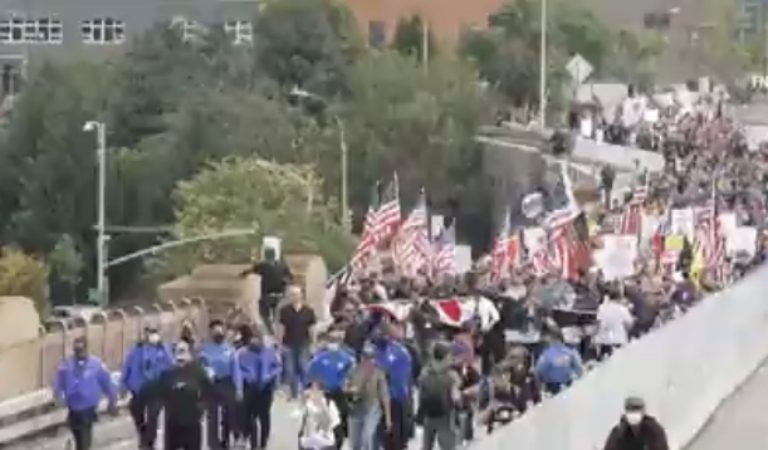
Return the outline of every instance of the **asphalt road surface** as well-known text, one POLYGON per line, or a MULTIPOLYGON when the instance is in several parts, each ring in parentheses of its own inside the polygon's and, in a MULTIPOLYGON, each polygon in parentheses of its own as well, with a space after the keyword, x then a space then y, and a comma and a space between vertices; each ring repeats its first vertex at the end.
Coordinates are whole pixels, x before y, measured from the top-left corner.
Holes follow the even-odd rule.
POLYGON ((761 367, 750 379, 750 380, 721 405, 707 425, 692 443, 688 446, 686 450, 722 450, 726 449, 749 450, 768 450, 768 414, 766 407, 768 396, 768 362, 761 367))

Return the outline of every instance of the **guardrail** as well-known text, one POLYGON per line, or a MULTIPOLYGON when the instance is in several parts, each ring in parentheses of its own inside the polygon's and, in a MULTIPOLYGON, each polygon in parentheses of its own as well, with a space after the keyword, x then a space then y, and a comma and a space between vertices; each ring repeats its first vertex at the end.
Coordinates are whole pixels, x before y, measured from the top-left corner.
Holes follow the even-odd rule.
POLYGON ((658 418, 667 429, 671 449, 681 449, 694 438, 722 401, 729 397, 768 357, 768 301, 764 298, 768 288, 768 266, 763 266, 735 285, 706 299, 682 317, 619 350, 607 361, 588 373, 565 392, 538 405, 518 420, 474 444, 471 448, 487 450, 509 448, 510 444, 517 450, 601 450, 611 428, 617 424, 622 412, 624 398, 630 395, 640 395, 646 400, 648 412, 658 418))
POLYGON ((8 398, 0 403, 0 446, 61 426, 66 422, 66 411, 56 407, 50 387, 60 362, 69 355, 72 342, 77 336, 85 336, 88 341, 90 353, 102 359, 111 371, 119 370, 126 354, 140 339, 144 324, 151 323, 159 327, 162 335, 169 340, 177 340, 182 322, 190 321, 201 334, 207 329, 207 309, 203 299, 184 299, 178 302, 152 305, 145 310, 134 306, 130 311, 112 310, 105 314, 95 315, 91 322, 71 330, 64 326, 59 330, 48 333, 34 340, 0 350, 0 371, 3 375, 0 385, 8 398))

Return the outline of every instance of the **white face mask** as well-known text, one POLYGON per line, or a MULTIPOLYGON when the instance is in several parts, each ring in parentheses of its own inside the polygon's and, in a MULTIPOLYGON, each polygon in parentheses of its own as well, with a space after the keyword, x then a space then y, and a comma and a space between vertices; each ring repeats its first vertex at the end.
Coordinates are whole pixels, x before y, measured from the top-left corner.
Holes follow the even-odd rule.
POLYGON ((635 426, 640 424, 644 416, 645 415, 641 412, 629 412, 625 413, 625 418, 628 424, 632 426, 635 426))
POLYGON ((153 333, 148 335, 148 342, 151 344, 155 345, 159 343, 160 343, 160 335, 157 333, 153 333))
POLYGON ((339 348, 339 343, 335 342, 331 342, 327 344, 327 349, 331 351, 337 351, 339 348))

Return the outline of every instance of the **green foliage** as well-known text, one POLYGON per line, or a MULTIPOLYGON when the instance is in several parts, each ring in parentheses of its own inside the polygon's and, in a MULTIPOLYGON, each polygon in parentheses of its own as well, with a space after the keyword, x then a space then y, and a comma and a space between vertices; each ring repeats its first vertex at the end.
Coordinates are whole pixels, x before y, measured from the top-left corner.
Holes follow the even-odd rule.
POLYGON ((48 300, 48 284, 49 268, 42 260, 26 254, 17 248, 3 247, 0 251, 0 296, 23 296, 33 300, 41 317, 46 315, 50 307, 48 300))
POLYGON ((48 259, 52 269, 56 274, 58 278, 70 284, 75 285, 79 282, 82 269, 84 264, 81 256, 76 247, 74 240, 68 235, 64 233, 59 239, 50 254, 48 259))
POLYGON ((168 275, 178 275, 201 263, 210 261, 240 263, 247 263, 265 235, 279 236, 283 241, 285 252, 316 252, 322 255, 331 269, 337 269, 346 263, 354 240, 337 225, 337 209, 333 200, 322 198, 319 178, 309 166, 281 165, 254 157, 232 157, 211 164, 190 180, 179 183, 174 195, 177 221, 175 238, 186 238, 205 235, 233 229, 255 231, 254 236, 202 243, 171 254, 159 267, 163 267, 168 275))
POLYGON ((340 3, 333 0, 273 0, 268 2, 258 16, 254 27, 258 59, 268 74, 282 86, 286 87, 301 86, 311 91, 327 95, 345 92, 348 67, 363 50, 362 41, 350 11, 340 3))
MULTIPOLYGON (((419 61, 423 61, 424 43, 424 26, 422 17, 418 15, 414 15, 409 18, 401 18, 398 22, 395 30, 392 47, 404 55, 408 55, 416 57, 419 61)), ((431 30, 428 30, 427 39, 428 55, 431 60, 438 54, 438 49, 435 37, 431 30)))

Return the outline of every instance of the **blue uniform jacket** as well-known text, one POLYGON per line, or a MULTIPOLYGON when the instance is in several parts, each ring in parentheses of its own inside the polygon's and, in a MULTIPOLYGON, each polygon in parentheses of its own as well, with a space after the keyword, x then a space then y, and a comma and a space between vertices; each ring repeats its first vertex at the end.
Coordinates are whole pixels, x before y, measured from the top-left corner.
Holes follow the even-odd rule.
POLYGON ((580 355, 573 349, 563 344, 554 344, 547 347, 540 356, 536 365, 535 372, 539 380, 545 383, 562 384, 566 384, 570 383, 582 374, 582 363, 580 355))
POLYGON ((405 346, 398 342, 393 340, 387 340, 377 345, 376 363, 386 372, 391 399, 402 401, 410 398, 412 383, 412 362, 410 354, 405 346))
POLYGON ((153 382, 158 380, 161 374, 170 369, 174 366, 174 361, 170 347, 164 344, 155 345, 144 343, 140 343, 133 348, 126 358, 123 366, 121 383, 132 394, 138 394, 145 386, 149 382, 153 382))
POLYGON ((323 349, 315 353, 311 359, 307 368, 307 374, 306 378, 308 381, 317 380, 319 381, 323 390, 327 392, 337 391, 342 389, 350 370, 355 364, 355 359, 353 355, 349 350, 340 348, 335 350, 323 349))
POLYGON ((242 377, 234 346, 228 343, 221 343, 209 342, 204 345, 200 352, 200 358, 203 364, 208 370, 212 372, 213 380, 216 381, 230 379, 238 392, 242 392, 242 377))
POLYGON ((113 383, 109 372, 100 359, 90 355, 87 359, 81 360, 70 358, 63 361, 58 370, 54 385, 55 395, 64 401, 69 409, 77 412, 92 409, 97 407, 103 395, 107 396, 112 407, 116 404, 117 396, 117 390, 113 383))
POLYGON ((280 358, 276 349, 271 346, 265 346, 256 351, 248 346, 238 349, 237 357, 239 364, 243 382, 249 385, 253 385, 258 389, 262 389, 274 383, 280 375, 282 371, 282 364, 280 358))

